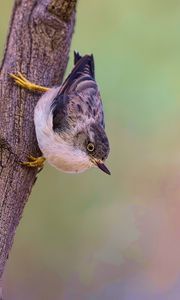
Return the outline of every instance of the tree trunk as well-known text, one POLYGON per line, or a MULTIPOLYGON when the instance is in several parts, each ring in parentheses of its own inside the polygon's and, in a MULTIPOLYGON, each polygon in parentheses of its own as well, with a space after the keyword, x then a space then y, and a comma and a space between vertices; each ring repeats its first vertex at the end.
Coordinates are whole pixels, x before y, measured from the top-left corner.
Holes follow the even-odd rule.
POLYGON ((13 11, 4 57, 2 63, 0 75, 0 182, 0 276, 2 276, 5 264, 11 248, 16 228, 20 220, 25 205, 33 185, 36 181, 37 169, 28 168, 20 165, 19 161, 27 161, 29 153, 35 156, 40 156, 40 151, 38 147, 35 134, 33 118, 34 108, 40 96, 25 90, 16 85, 8 75, 10 73, 22 72, 29 80, 41 85, 49 86, 60 85, 66 68, 71 40, 74 27, 75 19, 76 0, 16 0, 13 11))

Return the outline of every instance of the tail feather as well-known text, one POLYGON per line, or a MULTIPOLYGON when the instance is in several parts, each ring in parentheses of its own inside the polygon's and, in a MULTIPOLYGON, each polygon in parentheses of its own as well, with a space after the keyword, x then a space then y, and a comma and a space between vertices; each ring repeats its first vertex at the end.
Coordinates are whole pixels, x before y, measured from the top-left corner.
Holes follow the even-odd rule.
POLYGON ((64 82, 60 91, 60 93, 64 93, 64 92, 69 90, 69 89, 72 85, 78 78, 87 76, 91 78, 93 80, 95 80, 94 61, 93 55, 85 55, 82 57, 78 52, 74 52, 74 64, 75 64, 73 69, 69 75, 64 82))
POLYGON ((76 64, 82 57, 79 53, 79 52, 74 51, 74 65, 76 65, 76 64))
POLYGON ((74 68, 71 73, 76 69, 77 69, 76 71, 80 72, 85 73, 95 79, 94 62, 94 58, 92 54, 90 55, 85 55, 82 57, 79 53, 74 51, 74 68))

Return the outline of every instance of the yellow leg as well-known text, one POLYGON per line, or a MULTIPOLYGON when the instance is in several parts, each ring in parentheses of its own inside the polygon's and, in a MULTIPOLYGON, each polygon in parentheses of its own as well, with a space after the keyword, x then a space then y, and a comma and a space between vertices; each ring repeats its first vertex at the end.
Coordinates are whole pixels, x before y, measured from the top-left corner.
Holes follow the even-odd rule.
POLYGON ((42 168, 44 166, 45 158, 41 156, 42 157, 34 157, 30 155, 29 157, 30 161, 24 162, 19 163, 24 166, 31 167, 42 168))
POLYGON ((49 90, 50 88, 34 84, 35 83, 32 83, 28 80, 19 72, 18 71, 17 75, 13 74, 9 74, 11 78, 13 78, 17 84, 26 89, 33 91, 45 92, 49 90))

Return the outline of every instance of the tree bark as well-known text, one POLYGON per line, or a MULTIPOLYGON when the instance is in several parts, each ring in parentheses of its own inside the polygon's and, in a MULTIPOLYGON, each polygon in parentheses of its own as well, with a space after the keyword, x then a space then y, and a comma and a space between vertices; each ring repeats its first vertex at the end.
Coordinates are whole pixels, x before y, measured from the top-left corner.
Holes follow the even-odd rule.
POLYGON ((29 80, 41 85, 49 86, 60 85, 66 68, 71 40, 74 27, 75 19, 76 0, 16 0, 14 6, 5 52, 1 67, 0 76, 0 276, 2 276, 5 264, 11 248, 16 228, 22 215, 23 209, 26 203, 37 175, 37 169, 28 168, 20 165, 19 161, 27 161, 28 154, 32 154, 34 157, 41 155, 36 139, 33 118, 34 108, 40 96, 40 95, 24 90, 15 84, 8 74, 20 72, 24 74, 29 80))

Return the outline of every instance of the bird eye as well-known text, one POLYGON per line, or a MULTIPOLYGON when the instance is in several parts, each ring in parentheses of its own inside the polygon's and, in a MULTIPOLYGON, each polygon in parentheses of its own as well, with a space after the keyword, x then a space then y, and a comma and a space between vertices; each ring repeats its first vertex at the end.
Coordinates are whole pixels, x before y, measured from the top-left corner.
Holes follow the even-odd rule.
POLYGON ((87 149, 89 152, 93 152, 95 148, 94 144, 92 143, 88 143, 87 148, 87 149))

